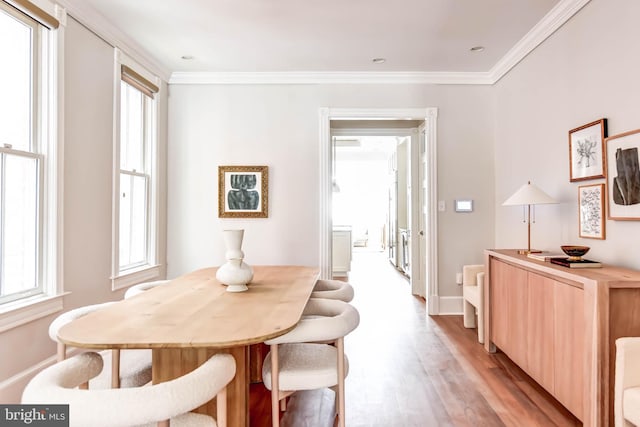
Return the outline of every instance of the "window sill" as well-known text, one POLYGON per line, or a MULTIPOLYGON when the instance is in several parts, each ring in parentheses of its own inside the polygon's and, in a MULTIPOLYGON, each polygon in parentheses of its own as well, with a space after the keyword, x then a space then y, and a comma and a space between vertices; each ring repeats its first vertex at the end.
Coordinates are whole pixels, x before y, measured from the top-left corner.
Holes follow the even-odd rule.
POLYGON ((130 286, 136 284, 158 278, 161 273, 161 265, 144 265, 144 266, 121 273, 117 276, 111 278, 112 282, 112 291, 116 291, 130 286))
POLYGON ((70 292, 54 295, 40 295, 6 304, 0 307, 0 333, 17 327, 38 319, 63 310, 63 297, 70 292))

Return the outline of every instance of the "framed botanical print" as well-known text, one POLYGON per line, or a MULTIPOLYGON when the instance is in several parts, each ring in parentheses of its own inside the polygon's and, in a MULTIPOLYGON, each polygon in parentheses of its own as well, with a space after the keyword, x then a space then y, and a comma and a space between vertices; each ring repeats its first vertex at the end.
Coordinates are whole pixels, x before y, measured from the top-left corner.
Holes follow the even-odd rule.
POLYGON ((219 166, 218 171, 218 213, 220 218, 267 218, 268 214, 268 166, 219 166))
POLYGON ((604 141, 607 136, 607 122, 605 118, 589 123, 569 131, 569 144, 570 182, 601 178, 605 178, 605 160, 604 141))
POLYGON ((601 183, 600 184, 584 185, 578 187, 579 226, 579 237, 586 238, 601 239, 605 239, 604 201, 605 195, 605 185, 601 183))

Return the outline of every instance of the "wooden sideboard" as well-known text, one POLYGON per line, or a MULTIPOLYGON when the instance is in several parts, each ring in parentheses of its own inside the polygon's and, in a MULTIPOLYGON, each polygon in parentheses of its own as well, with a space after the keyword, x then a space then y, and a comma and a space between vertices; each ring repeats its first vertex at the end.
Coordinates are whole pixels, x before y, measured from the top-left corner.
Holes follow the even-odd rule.
POLYGON ((640 272, 606 265, 600 268, 572 269, 532 259, 511 250, 485 250, 485 350, 492 352, 499 348, 587 426, 613 426, 613 397, 615 350, 615 339, 624 336, 640 336, 640 272))

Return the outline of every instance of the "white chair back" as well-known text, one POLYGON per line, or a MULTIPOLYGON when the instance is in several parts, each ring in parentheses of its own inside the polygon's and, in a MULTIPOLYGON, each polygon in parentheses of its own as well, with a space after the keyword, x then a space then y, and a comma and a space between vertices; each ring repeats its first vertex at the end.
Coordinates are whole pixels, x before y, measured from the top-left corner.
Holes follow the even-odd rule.
POLYGON ((195 409, 223 392, 222 401, 217 401, 218 405, 226 405, 225 387, 234 377, 236 369, 234 357, 226 354, 217 354, 192 372, 170 381, 144 387, 96 390, 83 390, 74 388, 97 375, 103 369, 103 361, 99 354, 92 352, 84 353, 51 366, 37 374, 29 383, 23 392, 22 403, 29 404, 70 404, 70 427, 123 427, 167 420, 195 409))
POLYGON ((135 285, 128 288, 124 295, 124 299, 128 299, 139 294, 144 292, 150 289, 166 284, 170 282, 170 280, 158 280, 156 281, 146 282, 135 285))
MULTIPOLYGON (((151 350, 127 350, 113 349, 101 352, 101 356, 107 360, 111 370, 102 372, 91 381, 90 388, 112 388, 141 386, 151 381, 151 350)), ((61 314, 49 325, 49 337, 57 343, 57 361, 66 360, 67 347, 64 343, 58 340, 58 333, 61 328, 72 321, 85 316, 97 310, 110 306, 116 302, 108 302, 90 305, 77 308, 61 314)))
POLYGON ((331 387, 336 390, 336 404, 338 415, 338 427, 345 427, 345 385, 344 380, 348 371, 348 361, 344 353, 344 337, 358 326, 360 319, 358 311, 348 303, 339 300, 315 298, 311 298, 306 305, 301 319, 294 329, 283 335, 264 342, 270 345, 270 351, 265 360, 262 371, 264 386, 271 390, 272 408, 272 427, 278 427, 280 410, 286 408, 286 397, 298 390, 309 390, 318 388, 331 387))
POLYGON ((351 305, 342 301, 329 299, 311 298, 308 302, 303 312, 302 318, 295 328, 286 334, 264 342, 269 345, 275 344, 329 341, 346 336, 358 326, 360 319, 358 311, 351 305))
POLYGON ((621 337, 616 340, 615 372, 614 379, 614 423, 615 427, 628 427, 640 424, 640 337, 621 337))
POLYGON ((58 337, 58 331, 65 325, 76 319, 80 318, 95 311, 115 303, 113 301, 104 303, 89 305, 70 310, 58 316, 49 326, 49 337, 55 342, 59 342, 58 337))
POLYGON ((335 299, 347 302, 352 302, 354 295, 354 290, 352 285, 347 282, 336 280, 331 280, 321 279, 316 282, 311 295, 312 298, 318 298, 335 299))

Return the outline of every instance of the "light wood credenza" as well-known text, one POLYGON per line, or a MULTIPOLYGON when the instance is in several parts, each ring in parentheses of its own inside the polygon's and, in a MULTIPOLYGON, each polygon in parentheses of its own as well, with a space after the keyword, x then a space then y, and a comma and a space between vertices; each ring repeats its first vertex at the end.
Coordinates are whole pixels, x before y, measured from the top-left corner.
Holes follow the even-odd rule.
POLYGON ((613 426, 613 397, 615 350, 615 339, 625 336, 640 336, 640 271, 605 265, 601 268, 572 269, 532 259, 511 250, 485 250, 485 350, 492 352, 499 348, 587 426, 613 426))

